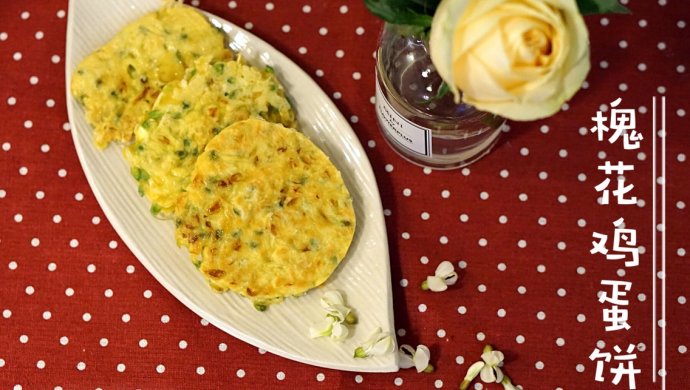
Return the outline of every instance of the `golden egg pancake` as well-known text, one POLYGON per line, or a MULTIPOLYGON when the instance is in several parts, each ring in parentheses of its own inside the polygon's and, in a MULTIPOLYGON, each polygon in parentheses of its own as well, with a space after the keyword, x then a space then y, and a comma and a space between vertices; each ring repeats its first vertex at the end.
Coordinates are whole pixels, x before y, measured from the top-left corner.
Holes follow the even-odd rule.
POLYGON ((203 152, 208 142, 222 129, 235 122, 253 117, 261 117, 290 126, 294 125, 294 114, 281 86, 270 68, 262 70, 243 64, 238 60, 215 61, 210 57, 203 57, 197 60, 180 82, 166 85, 146 118, 136 130, 134 142, 125 148, 125 158, 130 164, 132 173, 139 184, 139 191, 152 202, 151 211, 168 217, 174 209, 177 199, 190 181, 194 164, 199 154, 203 152))
POLYGON ((264 310, 268 305, 285 297, 299 295, 325 282, 345 256, 351 243, 355 228, 355 215, 351 198, 339 172, 322 151, 300 132, 258 118, 239 122, 223 130, 211 140, 197 161, 185 196, 180 198, 176 211, 176 237, 178 245, 187 247, 194 262, 216 291, 233 291, 251 299, 257 309, 264 310))
POLYGON ((72 94, 84 108, 86 119, 94 129, 94 141, 98 148, 104 148, 112 141, 130 142, 136 127, 150 109, 165 83, 179 80, 183 77, 186 69, 200 56, 209 55, 215 59, 228 58, 232 53, 225 48, 223 33, 211 25, 203 15, 191 7, 174 2, 168 6, 148 14, 129 24, 102 47, 84 59, 72 75, 71 84, 72 94))

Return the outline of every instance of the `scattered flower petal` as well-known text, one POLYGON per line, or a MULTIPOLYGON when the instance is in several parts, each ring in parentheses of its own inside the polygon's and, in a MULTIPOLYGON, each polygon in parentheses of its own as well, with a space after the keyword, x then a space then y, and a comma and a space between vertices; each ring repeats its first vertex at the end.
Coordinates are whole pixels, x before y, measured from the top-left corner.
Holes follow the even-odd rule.
POLYGON ((435 272, 434 276, 428 276, 424 283, 422 285, 422 289, 426 290, 428 289, 435 292, 445 291, 450 285, 454 285, 458 279, 458 275, 455 271, 452 263, 448 261, 443 261, 438 266, 435 272))
POLYGON ((377 356, 386 354, 392 352, 394 348, 394 341, 392 336, 388 332, 383 332, 381 328, 376 328, 370 338, 361 346, 356 348, 354 352, 354 358, 365 358, 371 356, 377 356))
POLYGON ((337 291, 329 291, 324 294, 320 300, 320 305, 326 312, 326 319, 310 327, 309 334, 311 338, 326 337, 330 337, 339 341, 344 339, 349 335, 349 330, 346 324, 354 324, 358 321, 351 308, 345 305, 342 295, 337 291))
POLYGON ((414 367, 418 373, 425 372, 433 372, 433 366, 429 365, 430 357, 430 349, 424 345, 419 345, 415 351, 410 345, 405 344, 400 347, 399 354, 399 366, 404 369, 414 367))

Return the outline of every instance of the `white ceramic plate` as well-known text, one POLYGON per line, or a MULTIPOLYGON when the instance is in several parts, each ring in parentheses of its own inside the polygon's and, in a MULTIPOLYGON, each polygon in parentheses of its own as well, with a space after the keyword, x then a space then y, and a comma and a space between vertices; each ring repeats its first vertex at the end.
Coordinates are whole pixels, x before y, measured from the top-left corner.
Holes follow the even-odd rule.
POLYGON ((242 53, 251 63, 272 65, 292 99, 302 131, 322 148, 340 170, 353 198, 357 220, 355 238, 346 258, 327 283, 302 297, 288 299, 264 312, 255 311, 249 301, 233 293, 219 294, 213 292, 190 261, 186 251, 175 246, 173 222, 156 220, 150 214, 148 201, 139 196, 120 147, 112 146, 103 151, 96 150, 92 142, 92 130, 86 121, 82 109, 68 92, 71 73, 84 57, 105 43, 129 22, 159 6, 160 0, 70 0, 66 53, 67 104, 74 142, 81 164, 95 196, 108 219, 123 241, 152 275, 181 302, 200 316, 231 335, 255 346, 286 358, 313 365, 343 370, 367 372, 397 371, 397 353, 363 359, 353 359, 353 350, 369 337, 370 333, 378 326, 394 335, 393 314, 387 239, 379 193, 370 164, 362 147, 348 123, 318 85, 292 61, 260 39, 235 25, 212 15, 208 15, 213 24, 223 29, 228 35, 231 48, 242 53), (318 300, 324 292, 333 289, 342 291, 349 305, 355 309, 359 319, 349 338, 340 343, 327 339, 309 339, 308 327, 324 318, 318 300))

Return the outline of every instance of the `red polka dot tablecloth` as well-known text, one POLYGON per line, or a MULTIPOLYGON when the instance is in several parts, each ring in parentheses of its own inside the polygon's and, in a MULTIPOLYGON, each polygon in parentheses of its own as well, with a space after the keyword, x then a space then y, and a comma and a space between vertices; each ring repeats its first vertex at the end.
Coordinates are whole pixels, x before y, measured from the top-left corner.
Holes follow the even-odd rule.
MULTIPOLYGON (((468 168, 435 172, 406 163, 386 144, 377 127, 374 109, 374 53, 381 24, 358 0, 194 1, 193 5, 245 27, 287 55, 316 80, 350 122, 371 161, 381 194, 389 240, 397 342, 430 347, 434 373, 418 373, 413 369, 390 373, 343 372, 300 364, 255 348, 211 326, 175 299, 142 266, 110 226, 89 188, 73 145, 67 116, 64 71, 67 0, 4 2, 0 6, 0 63, 3 77, 0 104, 0 388, 28 389, 115 388, 457 388, 471 364, 479 360, 483 346, 489 343, 506 354, 503 369, 522 389, 627 389, 633 376, 638 389, 687 388, 690 307, 686 303, 690 278, 689 180, 690 42, 690 5, 681 0, 626 0, 632 15, 588 16, 593 67, 582 90, 553 117, 533 122, 510 123, 493 152, 468 168), (609 115, 620 97, 618 108, 633 109, 642 138, 639 149, 624 150, 622 140, 611 143, 590 131, 598 112, 609 115), (420 284, 443 260, 451 261, 460 275, 459 282, 441 294, 419 289, 420 284), (607 248, 613 248, 616 229, 623 233, 618 244, 640 255, 636 267, 606 256, 595 233, 608 236, 607 248), (634 185, 623 197, 636 197, 631 205, 616 205, 617 181, 634 185), (605 174, 605 163, 634 165, 634 170, 605 174), (609 177, 609 205, 595 187, 609 177), (623 329, 606 331, 610 324, 626 325, 623 329)), ((470 388, 498 389, 503 386, 476 381, 470 388)))

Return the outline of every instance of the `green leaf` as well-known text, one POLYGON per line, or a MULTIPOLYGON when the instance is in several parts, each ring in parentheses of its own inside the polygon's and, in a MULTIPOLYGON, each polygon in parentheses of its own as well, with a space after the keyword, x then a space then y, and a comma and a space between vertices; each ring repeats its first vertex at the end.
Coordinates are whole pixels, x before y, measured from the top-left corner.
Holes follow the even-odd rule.
POLYGON ((583 15, 609 13, 630 14, 631 12, 628 8, 620 4, 618 0, 577 0, 578 7, 580 11, 583 15))
POLYGON ((426 27, 430 27, 435 10, 440 0, 364 0, 366 6, 373 14, 389 23, 426 27))

